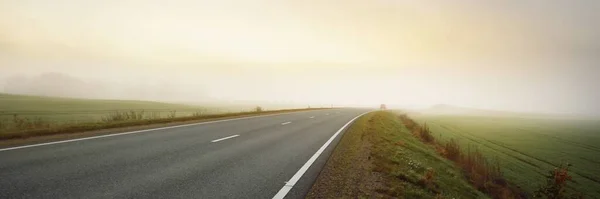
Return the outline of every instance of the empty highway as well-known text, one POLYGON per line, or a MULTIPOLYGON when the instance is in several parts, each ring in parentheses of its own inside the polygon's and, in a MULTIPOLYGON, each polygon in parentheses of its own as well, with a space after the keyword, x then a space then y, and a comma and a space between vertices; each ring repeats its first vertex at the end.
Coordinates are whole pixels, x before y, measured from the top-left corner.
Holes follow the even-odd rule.
POLYGON ((310 188, 328 157, 344 132, 339 130, 352 120, 367 111, 358 109, 329 109, 325 110, 306 111, 203 123, 105 136, 39 145, 0 149, 0 198, 275 198, 303 198, 310 188))

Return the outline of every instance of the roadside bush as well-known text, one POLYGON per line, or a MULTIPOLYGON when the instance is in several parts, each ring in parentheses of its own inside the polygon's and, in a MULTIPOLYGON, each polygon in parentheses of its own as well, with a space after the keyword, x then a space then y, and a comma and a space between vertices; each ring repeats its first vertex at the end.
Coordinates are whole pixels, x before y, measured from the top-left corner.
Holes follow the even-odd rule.
POLYGON ((161 113, 159 112, 153 111, 155 112, 151 112, 147 114, 146 115, 146 119, 151 120, 161 119, 161 113))
POLYGON ((192 112, 192 117, 200 117, 204 114, 203 113, 202 111, 198 111, 193 113, 192 112))
POLYGON ((440 152, 442 155, 443 156, 450 160, 454 161, 458 161, 461 155, 461 149, 458 143, 455 139, 450 139, 450 141, 446 142, 444 146, 440 152))
POLYGON ((406 115, 404 114, 399 116, 401 120, 404 124, 407 129, 411 130, 412 133, 426 143, 432 144, 435 142, 435 138, 433 137, 431 132, 428 127, 426 123, 422 126, 415 122, 406 115))
POLYGON ((176 110, 171 111, 169 113, 168 118, 172 119, 176 118, 176 110))
POLYGON ((132 110, 128 111, 124 111, 124 112, 117 111, 110 113, 109 113, 101 118, 101 121, 107 123, 118 122, 129 121, 142 120, 144 117, 144 112, 143 110, 139 111, 132 110))
POLYGON ((263 108, 259 106, 258 106, 254 108, 254 112, 262 112, 263 110, 263 108))
POLYGON ((126 118, 126 114, 124 114, 120 112, 116 111, 116 112, 109 113, 105 116, 102 117, 101 120, 106 123, 114 122, 119 121, 124 121, 128 118, 126 118))
POLYGON ((403 123, 406 128, 410 130, 414 129, 418 124, 411 119, 405 114, 400 115, 399 117, 403 123))
POLYGON ((434 183, 435 171, 433 168, 427 168, 421 180, 423 184, 427 187, 431 189, 434 187, 434 183))
POLYGON ((466 153, 461 153, 460 160, 458 160, 458 164, 462 167, 466 174, 469 179, 477 189, 490 193, 497 192, 493 189, 501 189, 505 186, 504 181, 501 174, 499 164, 492 164, 488 162, 488 161, 478 149, 473 150, 469 147, 466 153))
POLYGON ((129 113, 130 120, 142 120, 144 115, 144 110, 139 111, 131 110, 129 113))
POLYGON ((28 119, 26 118, 22 118, 20 117, 16 114, 14 114, 13 117, 13 124, 16 129, 26 129, 27 123, 28 123, 28 119))
POLYGON ((41 117, 35 117, 32 122, 31 126, 34 128, 49 128, 50 124, 42 119, 41 117))
MULTIPOLYGON (((34 117, 33 119, 20 117, 16 114, 13 115, 12 123, 12 129, 16 130, 38 129, 43 128, 48 128, 50 124, 42 119, 41 117, 34 117)), ((11 129, 11 127, 7 124, 0 124, 0 129, 11 129)), ((0 123, 2 123, 1 120, 0 123)))
POLYGON ((561 164, 561 165, 553 170, 549 171, 549 173, 545 176, 546 180, 546 184, 541 186, 534 194, 534 197, 538 198, 557 199, 578 199, 583 198, 583 194, 573 191, 575 193, 569 193, 567 187, 567 182, 575 182, 569 174, 569 170, 570 164, 565 165, 561 164))
POLYGON ((425 142, 430 144, 434 142, 435 140, 430 131, 426 123, 425 125, 424 123, 423 127, 418 127, 417 129, 419 137, 425 142))

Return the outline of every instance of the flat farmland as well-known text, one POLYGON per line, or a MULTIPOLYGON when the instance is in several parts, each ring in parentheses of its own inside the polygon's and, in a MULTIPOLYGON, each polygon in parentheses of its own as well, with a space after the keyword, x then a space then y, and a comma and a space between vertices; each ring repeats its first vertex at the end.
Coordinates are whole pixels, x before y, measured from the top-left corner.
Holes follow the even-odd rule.
POLYGON ((544 175, 560 164, 572 163, 571 172, 574 180, 573 187, 587 196, 593 198, 600 198, 600 120, 592 119, 567 119, 532 117, 521 117, 517 115, 509 116, 494 116, 458 115, 444 114, 444 115, 412 113, 410 117, 422 124, 426 124, 438 139, 444 140, 455 139, 459 141, 461 147, 479 150, 492 160, 496 159, 500 162, 504 175, 511 181, 530 192, 536 190, 544 181, 544 175))
POLYGON ((227 104, 210 104, 202 106, 147 101, 127 100, 113 100, 81 99, 49 97, 0 94, 0 140, 4 139, 25 138, 35 136, 84 132, 94 130, 156 124, 164 124, 176 122, 188 122, 212 120, 222 118, 240 117, 253 115, 281 113, 294 111, 319 109, 297 109, 284 108, 276 109, 271 106, 269 110, 259 106, 227 104))
POLYGON ((55 123, 68 123, 91 122, 97 121, 110 114, 115 112, 144 111, 147 116, 152 114, 165 117, 173 112, 177 115, 182 116, 188 116, 197 112, 206 112, 217 113, 219 110, 215 108, 210 108, 188 105, 146 101, 124 100, 111 100, 81 99, 48 97, 0 94, 0 121, 10 122, 14 116, 31 119, 38 118, 45 121, 55 123))

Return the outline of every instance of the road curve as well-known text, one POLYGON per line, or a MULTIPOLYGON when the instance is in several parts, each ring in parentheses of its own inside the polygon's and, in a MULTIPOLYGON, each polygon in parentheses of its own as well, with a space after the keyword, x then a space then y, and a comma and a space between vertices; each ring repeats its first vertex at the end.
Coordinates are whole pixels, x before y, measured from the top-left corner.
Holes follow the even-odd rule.
MULTIPOLYGON (((273 198, 284 186, 337 131, 354 118, 367 111, 358 109, 326 109, 328 110, 308 111, 171 128, 107 137, 8 150, 0 150, 0 198, 273 198)), ((284 198, 303 198, 310 188, 341 135, 338 135, 301 177, 284 198)))

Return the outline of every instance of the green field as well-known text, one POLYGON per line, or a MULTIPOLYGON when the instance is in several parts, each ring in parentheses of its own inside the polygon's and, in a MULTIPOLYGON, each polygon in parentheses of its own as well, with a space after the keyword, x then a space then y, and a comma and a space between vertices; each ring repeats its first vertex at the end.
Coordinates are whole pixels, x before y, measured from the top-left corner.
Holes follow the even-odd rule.
MULTIPOLYGON (((175 111, 177 116, 188 116, 192 114, 200 112, 208 114, 211 113, 220 113, 228 111, 233 111, 218 107, 204 107, 188 105, 145 101, 123 100, 104 100, 63 98, 16 95, 0 94, 0 121, 10 122, 15 115, 25 118, 41 118, 42 120, 54 123, 76 123, 97 121, 111 113, 118 111, 129 111, 134 110, 139 111, 143 111, 147 114, 158 114, 165 117, 173 111, 175 111)), ((238 112, 243 109, 239 109, 238 112)))
POLYGON ((469 147, 476 147, 489 158, 499 160, 505 177, 528 191, 532 192, 537 189, 544 179, 543 175, 561 163, 569 163, 573 165, 571 172, 576 183, 572 184, 577 190, 585 194, 589 198, 600 198, 600 120, 584 119, 564 119, 532 117, 521 117, 517 114, 497 116, 455 115, 446 114, 442 115, 415 113, 410 113, 410 117, 422 124, 426 123, 437 139, 446 140, 451 138, 458 139, 463 148, 469 147))
POLYGON ((207 106, 198 106, 179 104, 145 101, 123 100, 103 100, 29 96, 0 94, 0 140, 5 139, 23 138, 35 136, 59 134, 74 133, 111 128, 148 125, 153 124, 163 124, 177 122, 190 122, 223 118, 239 117, 252 115, 282 113, 287 112, 305 110, 314 110, 322 108, 298 108, 298 106, 286 106, 270 104, 266 109, 260 106, 241 104, 207 104, 207 106))

